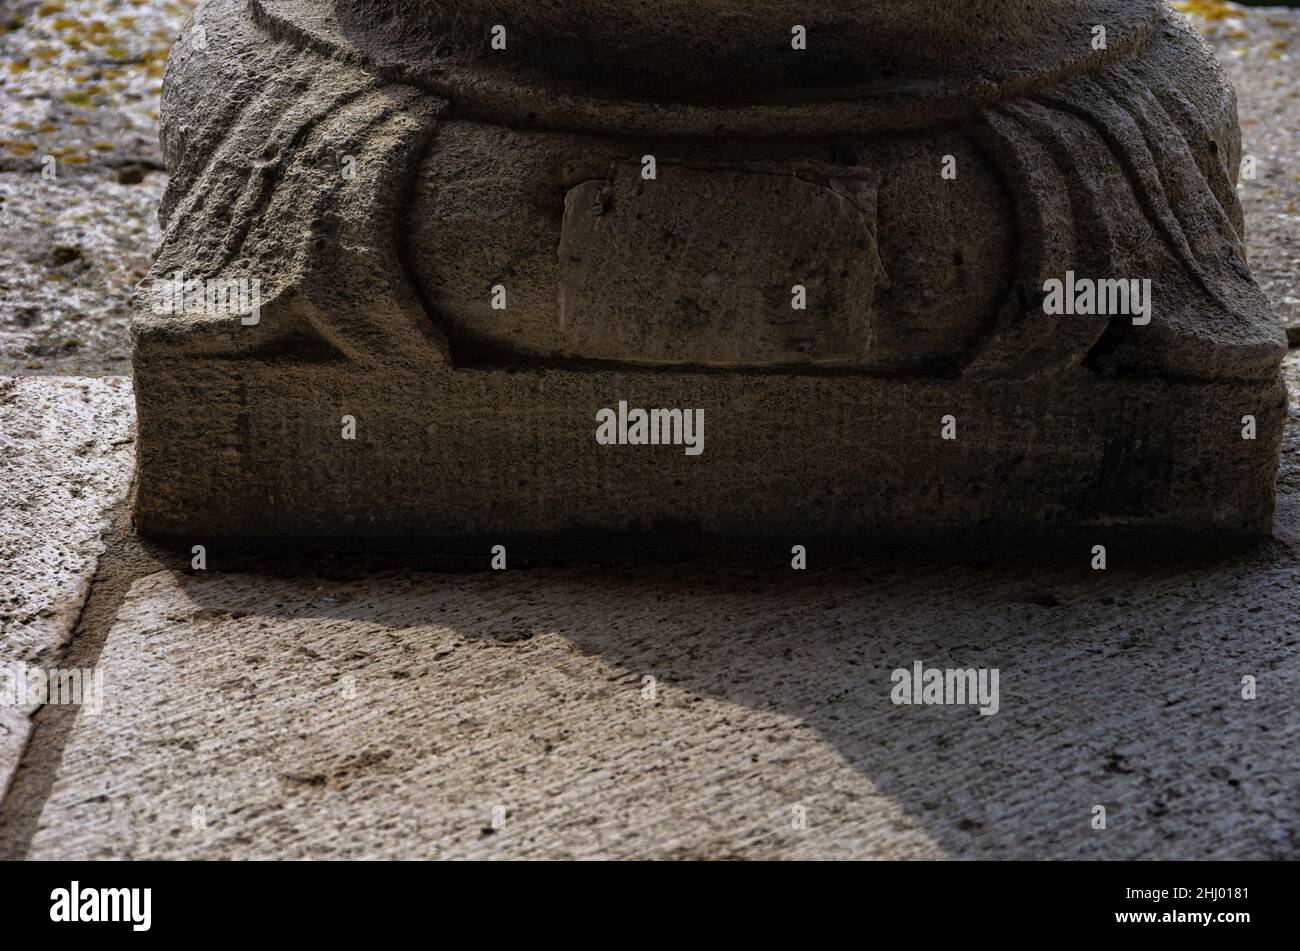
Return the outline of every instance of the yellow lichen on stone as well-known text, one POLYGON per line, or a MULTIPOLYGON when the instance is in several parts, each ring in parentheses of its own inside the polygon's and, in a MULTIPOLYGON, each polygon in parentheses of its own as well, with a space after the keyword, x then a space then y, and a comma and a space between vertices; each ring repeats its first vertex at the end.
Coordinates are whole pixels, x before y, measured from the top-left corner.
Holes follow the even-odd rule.
POLYGON ((1210 0, 1181 0, 1181 2, 1176 2, 1172 5, 1182 13, 1199 17, 1208 20, 1221 20, 1228 17, 1240 15, 1239 11, 1227 4, 1210 0))

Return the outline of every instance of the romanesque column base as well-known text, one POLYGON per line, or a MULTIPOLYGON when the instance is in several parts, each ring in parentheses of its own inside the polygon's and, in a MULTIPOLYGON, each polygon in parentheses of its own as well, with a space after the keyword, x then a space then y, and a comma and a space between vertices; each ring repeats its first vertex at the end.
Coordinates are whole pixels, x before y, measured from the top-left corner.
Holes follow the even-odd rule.
POLYGON ((1236 178, 1241 156, 1235 102, 1208 50, 1187 24, 1160 0, 1025 0, 989 5, 969 36, 952 3, 865 4, 841 22, 808 21, 803 38, 768 5, 747 14, 729 3, 665 3, 664 18, 705 7, 686 47, 635 7, 583 0, 610 18, 607 31, 559 30, 548 7, 525 4, 499 24, 496 3, 403 3, 384 15, 373 0, 209 0, 196 15, 205 42, 174 48, 161 121, 171 181, 163 210, 166 233, 132 325, 139 426, 137 525, 149 535, 250 541, 333 540, 366 546, 475 544, 520 538, 584 546, 641 532, 663 539, 783 539, 952 544, 958 539, 1024 539, 1078 530, 1204 535, 1268 533, 1286 400, 1278 373, 1286 339, 1246 264, 1236 178))

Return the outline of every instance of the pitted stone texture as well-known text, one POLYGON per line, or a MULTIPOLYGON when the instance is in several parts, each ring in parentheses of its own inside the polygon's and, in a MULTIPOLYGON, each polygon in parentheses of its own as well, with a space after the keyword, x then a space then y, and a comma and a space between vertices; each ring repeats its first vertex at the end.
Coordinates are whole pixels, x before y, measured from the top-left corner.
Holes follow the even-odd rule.
POLYGON ((129 367, 128 317, 133 289, 149 270, 151 252, 160 235, 155 215, 165 178, 155 173, 137 184, 120 184, 102 169, 88 169, 47 182, 34 172, 0 172, 0 233, 5 263, 0 279, 0 367, 8 371, 39 370, 81 374, 126 372, 129 367))
POLYGON ((776 550, 770 570, 703 565, 402 575, 348 582, 156 573, 135 582, 106 641, 106 709, 76 725, 31 843, 32 858, 585 857, 912 858, 1282 858, 1297 855, 1300 718, 1290 690, 1300 669, 1292 631, 1300 608, 1300 577, 1293 560, 1269 556, 1187 565, 1144 566, 1113 550, 1110 571, 1091 571, 1086 548, 1068 565, 851 565, 794 572, 776 550), (1000 712, 982 717, 972 707, 894 706, 889 674, 918 660, 936 667, 999 667, 1000 712), (1242 700, 1241 677, 1258 678, 1259 699, 1242 700), (1096 804, 1108 808, 1107 831, 1089 826, 1096 804), (806 808, 807 829, 795 828, 796 807, 806 808))
POLYGON ((1223 4, 1179 3, 1179 8, 1187 10, 1213 48, 1240 97, 1244 155, 1254 159, 1254 178, 1243 178, 1239 189, 1246 216, 1251 270, 1285 323, 1291 347, 1300 346, 1300 253, 1295 238, 1300 222, 1300 177, 1295 168, 1296 138, 1300 123, 1300 9, 1274 7, 1262 9, 1223 4))
MULTIPOLYGON (((51 665, 75 624, 103 547, 101 540, 111 509, 126 497, 133 465, 131 388, 127 378, 0 377, 0 538, 0 662, 51 665)), ((27 710, 3 706, 0 710, 0 793, 6 787, 27 735, 27 710)))
POLYGON ((132 289, 145 275, 160 234, 155 212, 165 184, 157 138, 157 114, 164 64, 171 44, 194 5, 194 0, 60 0, 53 2, 4 4, 4 24, 0 28, 0 60, 6 67, 0 89, 0 277, 0 372, 42 370, 81 375, 120 374, 128 369, 129 342, 126 330, 132 289), (53 181, 42 176, 47 156, 56 160, 53 181))
POLYGON ((819 364, 882 369, 948 369, 984 332, 1012 286, 1016 248, 1011 198, 993 166, 970 141, 956 132, 850 138, 831 144, 753 140, 740 149, 730 140, 677 141, 522 131, 470 120, 443 121, 417 172, 410 207, 402 214, 411 275, 455 350, 647 364, 752 367, 819 364), (881 171, 941 167, 944 155, 952 155, 962 172, 956 180, 881 171), (498 283, 507 288, 509 307, 493 310, 489 288, 498 283), (807 310, 792 308, 793 286, 807 288, 807 310), (656 161, 654 179, 643 178, 647 155, 656 161))
POLYGON ((849 178, 820 183, 790 173, 663 166, 648 183, 639 164, 617 166, 607 180, 588 181, 567 192, 559 250, 560 280, 559 322, 574 353, 599 358, 724 365, 782 363, 797 353, 816 363, 861 361, 870 350, 876 282, 883 274, 875 239, 876 181, 849 178), (755 325, 754 315, 767 313, 785 316, 755 325), (793 288, 802 286, 806 298, 796 309, 793 288), (707 225, 696 223, 707 208, 707 225), (626 266, 639 258, 642 268, 626 266))

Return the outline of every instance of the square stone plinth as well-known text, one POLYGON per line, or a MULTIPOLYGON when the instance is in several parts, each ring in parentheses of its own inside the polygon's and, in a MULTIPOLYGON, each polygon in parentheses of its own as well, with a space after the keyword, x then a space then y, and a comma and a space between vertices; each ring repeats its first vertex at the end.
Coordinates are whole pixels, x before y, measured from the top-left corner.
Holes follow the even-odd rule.
POLYGON ((137 342, 136 375, 140 438, 137 522, 143 532, 196 544, 216 540, 356 539, 368 544, 504 543, 513 539, 583 547, 620 534, 737 539, 903 541, 948 545, 962 538, 1018 539, 1070 529, 1198 533, 1266 533, 1271 526, 1274 477, 1285 404, 1282 383, 1184 383, 1157 378, 1103 379, 1083 371, 1044 381, 913 381, 853 375, 737 374, 554 368, 523 372, 443 366, 378 373, 340 361, 320 364, 205 358, 186 361, 137 342), (703 409, 703 452, 690 455, 682 445, 601 445, 596 438, 599 412, 627 407, 703 409), (1243 437, 1245 415, 1257 420, 1253 439, 1243 437))

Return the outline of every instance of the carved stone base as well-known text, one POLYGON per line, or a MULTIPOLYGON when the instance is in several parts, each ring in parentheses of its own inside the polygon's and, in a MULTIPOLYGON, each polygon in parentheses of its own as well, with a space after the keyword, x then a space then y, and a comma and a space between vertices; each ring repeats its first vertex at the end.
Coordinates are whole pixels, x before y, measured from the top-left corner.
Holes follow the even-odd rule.
POLYGON ((381 16, 372 0, 210 0, 198 12, 207 47, 173 49, 161 123, 171 182, 163 211, 167 232, 133 324, 140 433, 138 523, 145 532, 184 537, 397 539, 543 537, 635 531, 928 540, 1118 526, 1163 532, 1267 532, 1285 401, 1277 373, 1286 340, 1246 264, 1235 181, 1241 151, 1233 96, 1199 37, 1158 0, 981 4, 980 48, 967 48, 949 3, 871 4, 851 15, 811 20, 808 49, 792 52, 780 1, 755 9, 719 0, 686 47, 623 5, 584 0, 611 18, 607 36, 558 29, 541 9, 522 4, 505 49, 489 46, 497 4, 402 2, 381 16), (704 412, 704 447, 602 444, 597 413, 620 406, 704 412), (1049 305, 1051 282, 1149 281, 1148 313, 1063 313, 1049 305), (262 302, 255 320, 188 300, 168 311, 149 296, 173 274, 202 284, 258 280, 262 302), (647 45, 635 69, 624 62, 641 30, 647 45), (714 49, 728 35, 754 47, 714 49), (743 89, 725 82, 745 63, 743 89))

